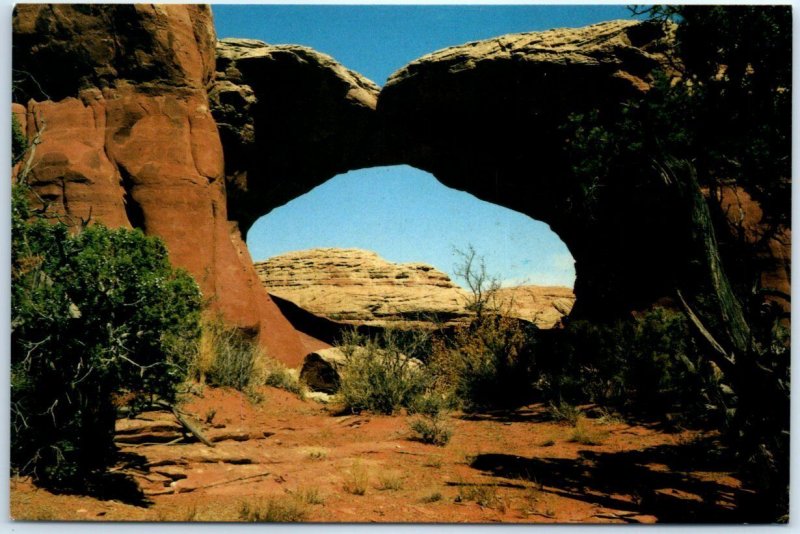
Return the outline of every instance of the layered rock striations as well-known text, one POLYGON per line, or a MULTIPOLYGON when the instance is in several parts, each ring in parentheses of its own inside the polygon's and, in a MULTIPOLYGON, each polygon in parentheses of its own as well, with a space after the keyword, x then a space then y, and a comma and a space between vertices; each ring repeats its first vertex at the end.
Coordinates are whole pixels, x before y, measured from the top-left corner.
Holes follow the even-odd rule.
POLYGON ((309 311, 341 322, 379 326, 400 322, 432 322, 437 319, 446 322, 465 318, 468 314, 464 308, 464 292, 444 273, 428 265, 420 263, 397 264, 386 261, 373 252, 357 249, 322 248, 286 253, 256 264, 256 269, 267 291, 292 302, 309 311))
MULTIPOLYGON (((345 324, 377 326, 424 327, 448 326, 468 323, 475 315, 468 310, 469 293, 454 283, 448 275, 425 263, 391 263, 369 250, 324 248, 286 253, 255 264, 257 272, 269 293, 311 312, 345 324)), ((503 288, 498 294, 496 305, 505 313, 534 322, 541 327, 552 327, 571 310, 574 299, 570 288, 555 287, 522 286, 515 288, 503 288)))

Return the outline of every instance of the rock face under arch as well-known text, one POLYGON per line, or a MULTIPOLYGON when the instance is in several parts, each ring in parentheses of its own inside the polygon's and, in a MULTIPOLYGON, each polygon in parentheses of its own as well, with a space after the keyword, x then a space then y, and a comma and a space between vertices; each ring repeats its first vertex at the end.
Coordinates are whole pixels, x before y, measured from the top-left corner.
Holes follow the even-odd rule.
MULTIPOLYGON (((227 40, 216 44, 209 8, 179 5, 19 5, 13 14, 14 66, 19 74, 14 108, 30 138, 45 124, 29 181, 51 207, 77 222, 89 218, 112 226, 137 227, 165 239, 174 263, 187 268, 228 320, 258 335, 273 355, 294 365, 306 352, 300 338, 262 290, 242 237, 255 219, 342 172, 376 165, 410 164, 432 173, 443 183, 547 222, 569 247, 577 264, 575 316, 606 317, 636 311, 672 294, 676 274, 686 271, 685 234, 667 194, 647 177, 604 185, 597 207, 584 204, 566 178, 561 129, 570 113, 596 108, 610 110, 617 102, 644 94, 669 42, 656 26, 628 21, 610 22, 578 29, 511 35, 450 48, 421 58, 394 74, 383 89, 318 52, 300 46, 274 46, 250 40, 227 40)), ((762 247, 764 280, 775 290, 776 298, 788 311, 790 234, 788 230, 762 247)), ((726 206, 744 206, 745 220, 728 210, 734 231, 739 220, 758 236, 761 216, 744 191, 726 199, 726 206)))

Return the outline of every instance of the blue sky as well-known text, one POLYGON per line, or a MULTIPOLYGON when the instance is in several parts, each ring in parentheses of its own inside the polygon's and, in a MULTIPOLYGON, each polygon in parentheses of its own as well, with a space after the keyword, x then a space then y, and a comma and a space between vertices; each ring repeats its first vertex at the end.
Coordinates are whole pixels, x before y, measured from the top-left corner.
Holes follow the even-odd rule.
MULTIPOLYGON (((572 258, 567 248, 547 225, 516 212, 478 200, 470 195, 444 187, 431 175, 406 165, 360 170, 341 175, 259 219, 249 231, 247 241, 254 260, 259 261, 284 252, 317 247, 357 247, 375 251, 388 260, 398 262, 421 261, 451 274, 457 260, 453 248, 465 249, 470 243, 485 259, 490 273, 506 282, 572 286, 575 274, 572 258)), ((630 16, 626 7, 605 5, 573 6, 499 6, 253 5, 214 5, 213 10, 218 37, 248 37, 274 44, 303 44, 330 55, 382 86, 391 73, 413 60, 434 50, 509 33, 544 30, 559 27, 574 27, 630 16)))

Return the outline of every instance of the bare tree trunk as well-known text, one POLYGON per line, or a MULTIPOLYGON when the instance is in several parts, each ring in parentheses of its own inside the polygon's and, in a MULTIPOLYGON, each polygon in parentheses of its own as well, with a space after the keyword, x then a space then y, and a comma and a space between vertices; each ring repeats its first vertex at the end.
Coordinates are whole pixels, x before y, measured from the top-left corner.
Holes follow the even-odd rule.
POLYGON ((736 395, 735 416, 727 425, 728 440, 738 454, 742 471, 756 490, 751 509, 766 521, 775 521, 788 510, 789 414, 788 372, 781 371, 769 340, 755 340, 742 307, 725 273, 720 257, 709 208, 700 190, 693 167, 689 164, 666 157, 655 164, 667 186, 676 190, 679 209, 684 205, 688 211, 688 264, 686 270, 676 276, 676 293, 687 316, 701 338, 709 344, 708 358, 719 366, 736 395))

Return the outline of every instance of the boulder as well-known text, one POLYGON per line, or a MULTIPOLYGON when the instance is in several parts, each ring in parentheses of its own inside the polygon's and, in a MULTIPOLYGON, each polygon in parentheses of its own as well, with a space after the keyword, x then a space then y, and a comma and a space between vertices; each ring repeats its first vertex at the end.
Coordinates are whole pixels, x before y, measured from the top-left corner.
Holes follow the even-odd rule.
POLYGON ((346 364, 346 358, 343 352, 339 348, 333 347, 333 348, 318 350, 307 355, 304 360, 300 373, 300 380, 307 385, 312 392, 321 392, 329 394, 335 393, 338 389, 340 384, 340 371, 346 364))

